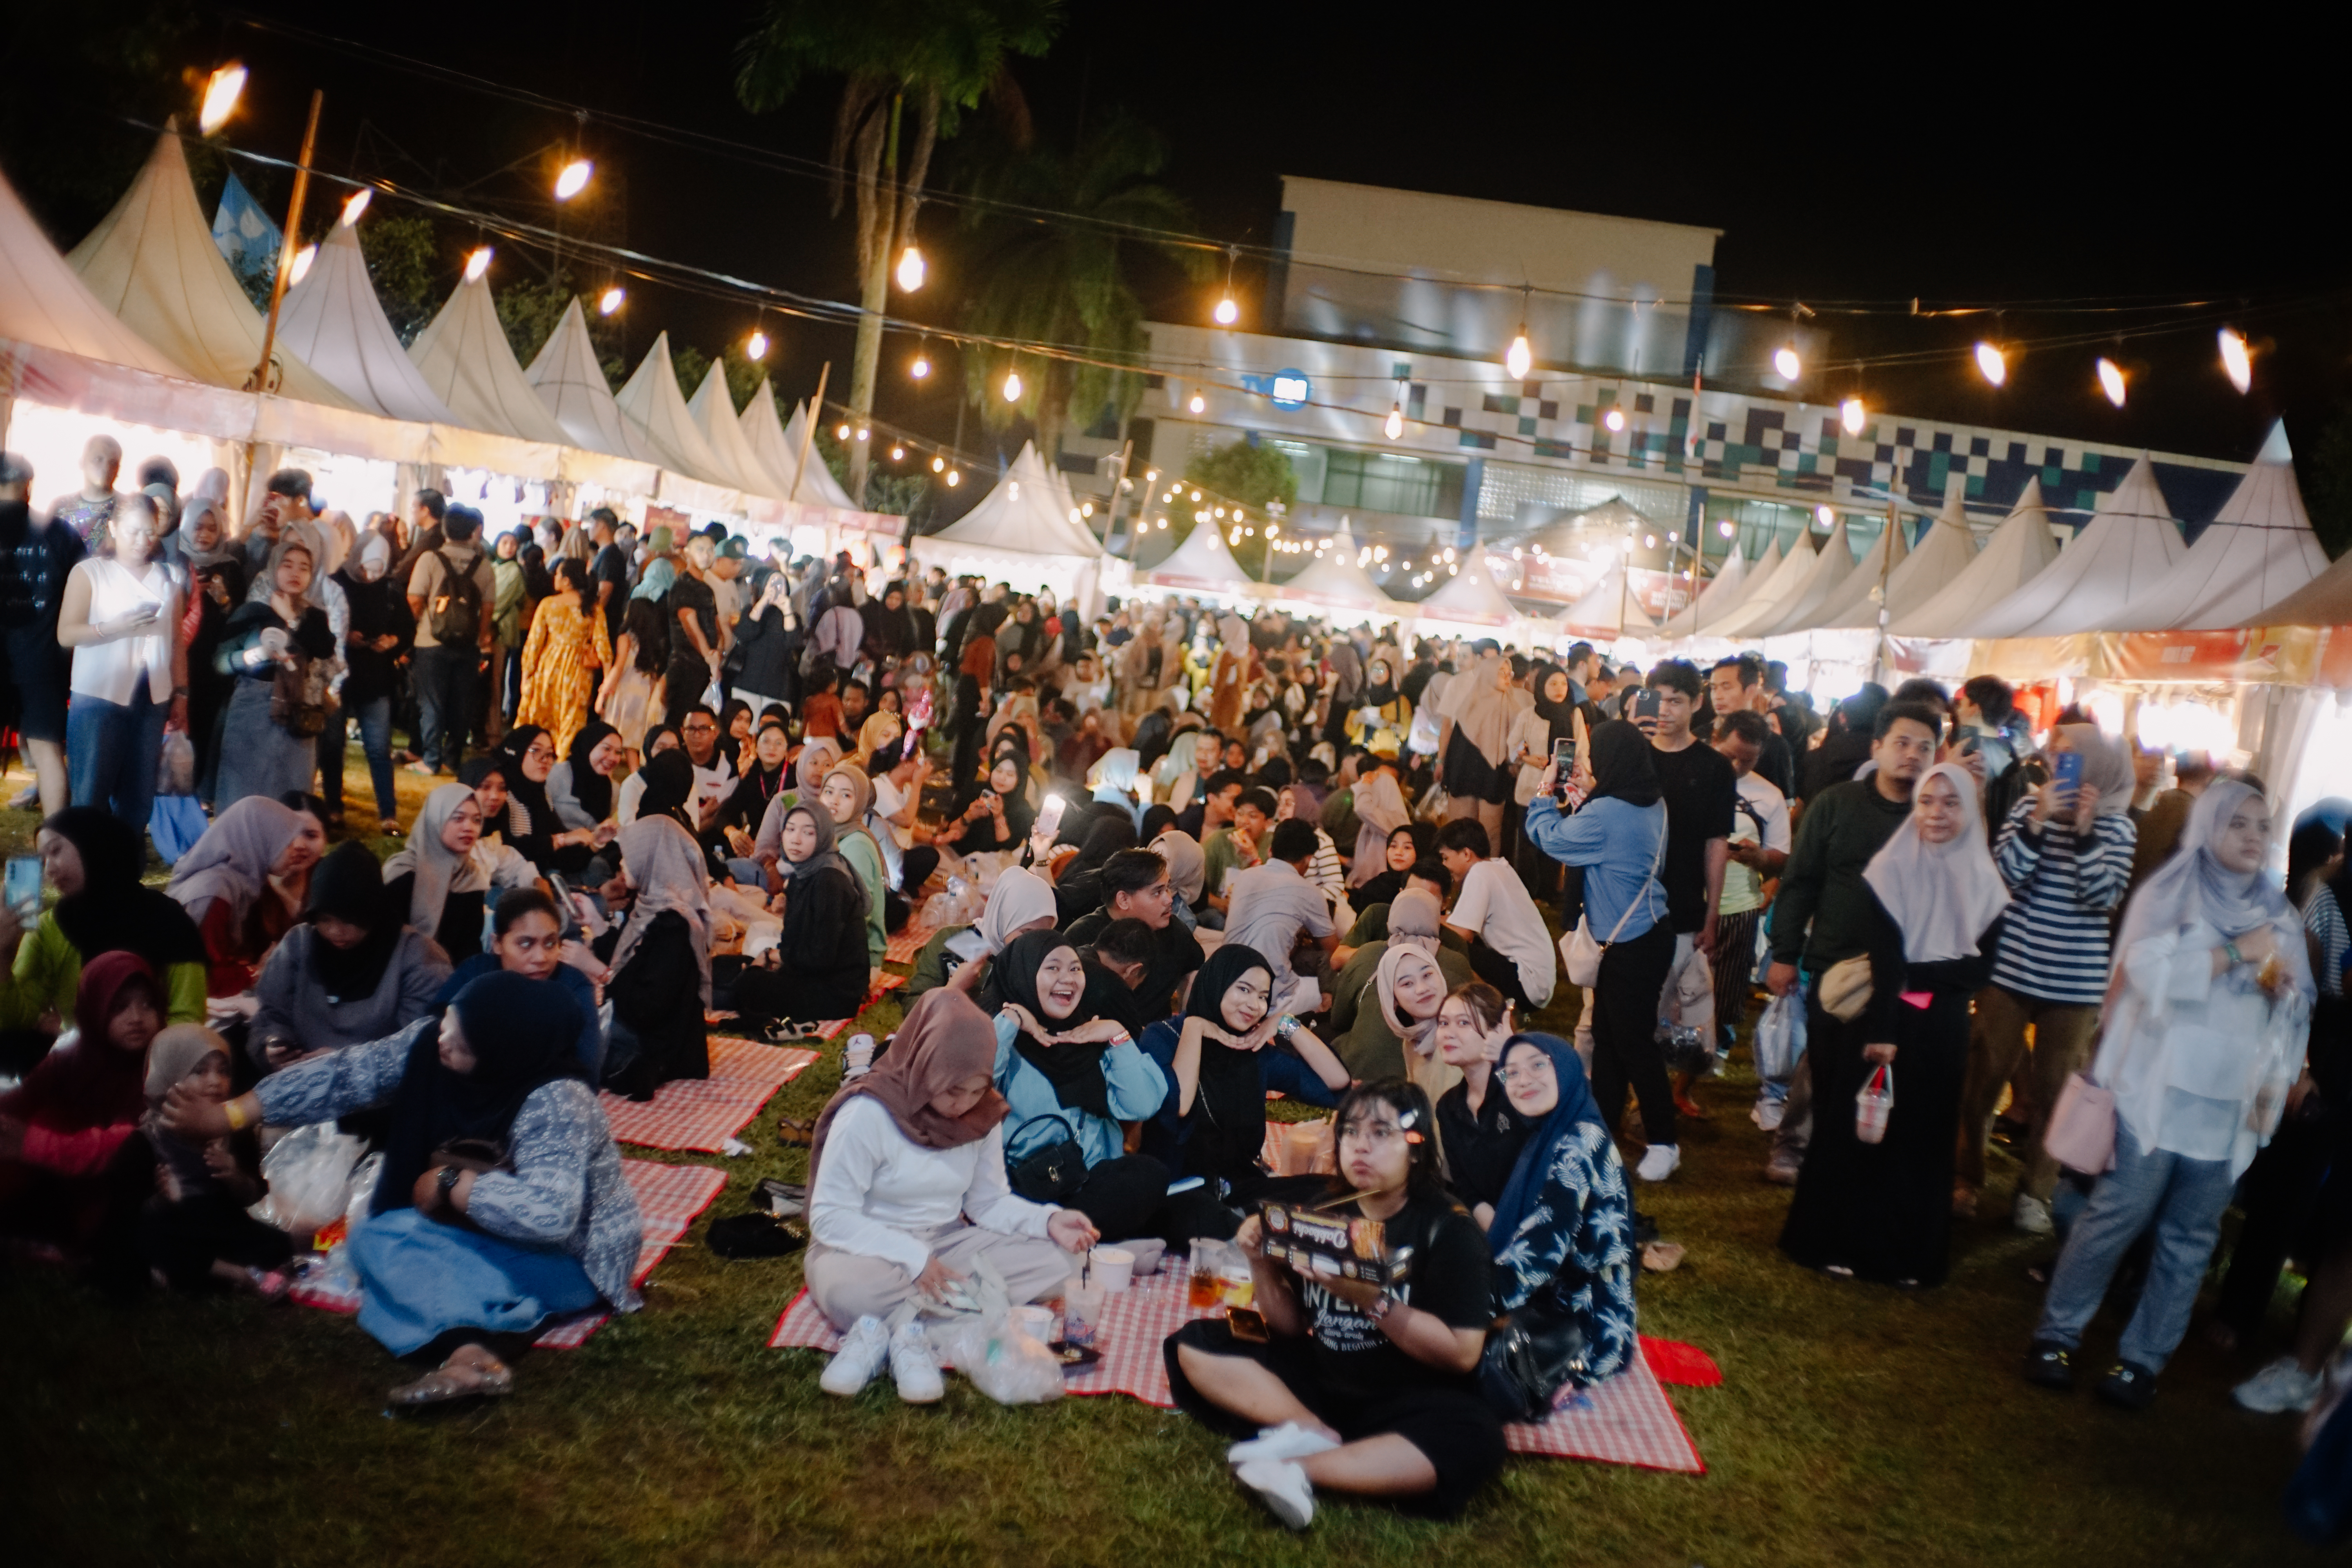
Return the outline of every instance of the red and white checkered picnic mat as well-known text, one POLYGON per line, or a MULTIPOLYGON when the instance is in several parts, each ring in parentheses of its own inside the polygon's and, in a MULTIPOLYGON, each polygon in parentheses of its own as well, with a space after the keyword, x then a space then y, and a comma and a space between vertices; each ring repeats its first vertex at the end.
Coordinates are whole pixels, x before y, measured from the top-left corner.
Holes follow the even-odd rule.
POLYGON ((661 1086, 651 1101, 638 1103, 605 1091, 598 1096, 615 1141, 643 1147, 714 1152, 753 1120, 777 1089, 815 1061, 819 1053, 808 1048, 779 1048, 726 1036, 709 1038, 710 1078, 673 1080, 661 1086))
POLYGON ((894 963, 911 963, 936 931, 936 927, 910 921, 897 933, 888 938, 886 946, 886 960, 894 963))
MULTIPOLYGON (((675 1165, 625 1159, 622 1166, 639 1204, 643 1229, 641 1248, 631 1283, 641 1287, 660 1259, 725 1186, 725 1173, 713 1167, 675 1165)), ((608 1321, 611 1314, 599 1309, 559 1320, 533 1342, 542 1349, 577 1349, 608 1321)), ((293 1287, 289 1297, 304 1305, 348 1314, 359 1311, 360 1293, 331 1290, 321 1281, 305 1281, 293 1287)))
MULTIPOLYGON (((1619 1375, 1575 1395, 1540 1426, 1507 1425, 1507 1445, 1512 1451, 1685 1473, 1704 1473, 1705 1464, 1645 1358, 1637 1355, 1619 1375)), ((1174 1405, 1165 1372, 1162 1342, 1185 1322, 1211 1313, 1192 1309, 1188 1302, 1188 1274, 1180 1262, 1174 1270, 1146 1278, 1108 1301, 1097 1343, 1103 1358, 1083 1373, 1067 1376, 1065 1388, 1070 1394, 1123 1394, 1164 1409, 1174 1405)), ((803 1289, 784 1310, 769 1342, 770 1348, 811 1348, 831 1352, 840 1338, 803 1289)))

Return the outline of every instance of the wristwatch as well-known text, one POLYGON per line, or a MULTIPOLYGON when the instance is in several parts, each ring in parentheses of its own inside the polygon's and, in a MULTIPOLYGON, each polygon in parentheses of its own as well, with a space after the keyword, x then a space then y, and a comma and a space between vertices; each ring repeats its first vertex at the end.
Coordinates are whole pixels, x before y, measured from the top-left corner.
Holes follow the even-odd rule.
POLYGON ((1383 1323, 1402 1303, 1401 1299, 1391 1290, 1384 1289, 1365 1310, 1375 1323, 1383 1323))
POLYGON ((1300 1026, 1297 1016, 1286 1014, 1278 1022, 1274 1032, 1277 1038, 1287 1041, 1300 1026))
POLYGON ((442 1201, 445 1205, 450 1202, 456 1186, 464 1173, 455 1165, 446 1165, 440 1168, 436 1177, 436 1189, 442 1201))

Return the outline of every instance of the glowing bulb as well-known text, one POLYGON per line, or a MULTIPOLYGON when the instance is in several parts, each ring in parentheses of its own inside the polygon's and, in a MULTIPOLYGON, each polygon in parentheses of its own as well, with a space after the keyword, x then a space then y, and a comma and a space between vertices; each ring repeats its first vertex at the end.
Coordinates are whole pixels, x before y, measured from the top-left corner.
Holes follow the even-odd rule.
POLYGON ((835 434, 838 441, 846 442, 851 435, 851 426, 845 422, 836 426, 835 434))
POLYGON ((961 481, 960 470, 950 469, 946 473, 945 483, 951 488, 958 486, 961 481))
POLYGON ((1732 538, 1736 531, 1735 524, 1727 519, 1718 522, 1717 526, 1719 534, 1724 538, 1727 540, 1732 538))
POLYGON ((247 78, 247 69, 240 64, 232 64, 213 71, 207 82, 198 121, 201 134, 208 136, 217 132, 235 110, 247 78))
POLYGON ((1776 372, 1784 381, 1792 383, 1800 377, 1801 371, 1801 361, 1792 342, 1775 352, 1772 363, 1776 372))
POLYGON ((593 163, 584 159, 577 159, 567 164, 560 174, 553 188, 554 198, 561 201, 569 200, 585 188, 593 173, 593 163))
POLYGON ((1194 502, 1198 502, 1202 500, 1202 492, 1196 488, 1190 492, 1190 500, 1194 502))
POLYGON ((764 331, 756 330, 751 335, 746 346, 746 352, 750 359, 756 361, 763 358, 769 347, 769 341, 764 331))
POLYGON ((893 462, 903 460, 905 454, 905 447, 901 445, 894 445, 891 449, 890 458, 893 462))
POLYGON ((856 439, 862 444, 869 439, 869 430, 866 427, 861 427, 856 430, 856 439))
POLYGON ((1454 564, 1448 564, 1446 568, 1447 574, 1450 576, 1458 574, 1458 565, 1454 564))
POLYGON ((916 245, 909 243, 905 248, 897 265, 897 279, 902 291, 910 292, 919 290, 925 279, 927 268, 925 260, 916 245))
POLYGON ((919 353, 909 367, 909 373, 912 379, 924 380, 930 373, 931 367, 927 356, 919 353))
POLYGON ((464 268, 464 276, 466 282, 478 281, 486 273, 493 255, 493 247, 479 247, 469 254, 464 268))
POLYGON ((1023 386, 1021 379, 1016 372, 1008 372, 1003 385, 1003 395, 1007 402, 1018 402, 1022 395, 1023 386))
POLYGON ((1979 372, 1989 383, 1997 387, 2005 384, 2006 367, 2005 356, 2001 350, 1988 342, 1979 342, 1974 349, 1975 360, 1979 372))
POLYGON ((1507 349, 1505 358, 1505 367, 1515 380, 1524 380, 1532 367, 1532 352, 1523 321, 1517 333, 1507 349))
POLYGON ((1608 409, 1603 417, 1603 425, 1612 433, 1622 432, 1625 428, 1626 420, 1622 409, 1613 405, 1608 409))
POLYGON ((1167 519, 1163 516, 1157 521, 1155 527, 1159 530, 1164 531, 1167 527, 1167 519))
POLYGON ((1237 546, 1241 542, 1242 532, 1236 528, 1228 534, 1228 541, 1230 545, 1237 546))
POLYGON ((303 247, 297 254, 293 259, 289 280, 290 286, 300 284, 315 262, 318 248, 316 244, 303 247))
POLYGON ((935 456, 930 464, 932 471, 936 473, 942 472, 946 466, 943 458, 935 456))
POLYGON ((1205 409, 1205 397, 1196 391, 1189 400, 1188 408, 1191 413, 1196 416, 1202 414, 1205 409))
POLYGON ((1391 441, 1401 438, 1404 424, 1401 405, 1393 405, 1383 425, 1384 435, 1391 441))
POLYGON ((1219 505, 1213 510, 1213 515, 1218 519, 1223 520, 1226 515, 1226 509, 1219 505))
POLYGON ((1081 515, 1077 508, 1073 507, 1067 511, 1068 520, 1074 523, 1081 521, 1081 515))
POLYGON ((625 290, 616 285, 606 289, 600 298, 598 308, 601 315, 608 316, 617 311, 625 301, 625 290))
POLYGON ((1862 399, 1858 397, 1849 397, 1841 402, 1840 416, 1843 427, 1849 436, 1860 436, 1864 427, 1866 411, 1862 399))
POLYGON ((2120 408, 2126 405, 2126 386, 2123 371, 2111 360, 2101 356, 2096 363, 2096 374, 2102 391, 2114 406, 2120 408))
POLYGON ((1238 321, 1239 311, 1237 304, 1228 293, 1220 299, 1212 314, 1217 325, 1230 327, 1238 321))
POLYGON ((1456 550, 1453 547, 1447 547, 1443 552, 1443 559, 1449 563, 1456 562, 1456 550))
POLYGON ((350 227, 356 224, 370 204, 373 195, 373 188, 362 187, 349 197, 342 207, 340 222, 342 227, 350 227))
POLYGON ((1079 510, 1082 519, 1090 519, 1094 513, 1094 507, 1091 501, 1081 503, 1079 510))
POLYGON ((1648 534, 1643 537, 1643 545, 1645 549, 1654 549, 1657 542, 1655 534, 1648 534))
POLYGON ((1266 531, 1270 538, 1279 534, 1279 523, 1269 522, 1266 531))
POLYGON ((1825 529, 1832 524, 1834 518, 1832 509, 1827 506, 1821 506, 1816 509, 1816 519, 1819 525, 1825 529))
POLYGON ((2218 336, 2220 351, 2225 371, 2232 385, 2242 394, 2249 391, 2251 381, 2251 365, 2249 346, 2242 333, 2231 326, 2220 330, 2218 336))

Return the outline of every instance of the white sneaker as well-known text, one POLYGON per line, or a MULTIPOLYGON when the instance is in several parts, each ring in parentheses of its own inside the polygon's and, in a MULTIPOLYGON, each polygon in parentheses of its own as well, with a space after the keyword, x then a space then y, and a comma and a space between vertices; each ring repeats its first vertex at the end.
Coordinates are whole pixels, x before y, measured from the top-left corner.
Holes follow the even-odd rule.
POLYGON ((1293 1421, 1262 1429, 1258 1437, 1232 1445, 1226 1456, 1228 1463, 1236 1467, 1260 1460, 1296 1460, 1330 1450, 1339 1446, 1336 1439, 1307 1430, 1293 1421))
POLYGON ((1641 1181, 1655 1183, 1664 1180, 1679 1168, 1680 1157, 1678 1145, 1650 1145, 1637 1166, 1636 1174, 1641 1181))
POLYGON ((1775 1100, 1759 1100, 1751 1109, 1750 1117, 1755 1125, 1765 1131, 1777 1131, 1781 1125, 1785 1115, 1785 1101, 1775 1100))
POLYGON ((1261 1459, 1241 1465, 1234 1472, 1237 1479, 1256 1494, 1279 1521, 1293 1531, 1304 1531, 1311 1522, 1316 1510, 1312 1487, 1300 1465, 1288 1460, 1261 1459))
POLYGON ((2250 1411, 2266 1414, 2308 1411, 2316 1402, 2324 1382, 2320 1374, 2304 1373, 2293 1355, 2280 1357, 2232 1390, 2232 1398, 2240 1406, 2250 1411))
POLYGON ((845 1068, 843 1082, 846 1083, 865 1076, 870 1069, 876 1048, 874 1038, 870 1034, 862 1032, 851 1037, 845 1052, 845 1068))
POLYGON ((820 1387, 828 1394, 845 1397, 856 1395, 877 1375, 887 1355, 890 1343, 889 1332, 880 1319, 870 1314, 860 1318, 844 1340, 820 1378, 820 1387))
POLYGON ((919 1322, 910 1321, 900 1326, 888 1339, 888 1359, 898 1396, 905 1403, 922 1404, 937 1402, 943 1396, 944 1385, 938 1360, 919 1322))
POLYGON ((2022 1233, 2034 1236, 2046 1236, 2052 1234, 2054 1227, 2048 1204, 2021 1192, 2016 1195, 2012 1215, 2012 1227, 2022 1233))

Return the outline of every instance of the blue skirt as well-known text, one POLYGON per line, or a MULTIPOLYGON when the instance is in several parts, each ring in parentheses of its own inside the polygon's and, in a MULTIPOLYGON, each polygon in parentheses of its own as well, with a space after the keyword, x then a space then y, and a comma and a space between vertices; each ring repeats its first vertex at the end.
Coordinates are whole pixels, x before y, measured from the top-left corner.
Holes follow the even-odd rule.
POLYGON ((367 1218, 349 1235, 350 1257, 364 1289, 359 1324, 397 1357, 418 1350, 449 1330, 467 1329, 526 1333, 548 1317, 586 1310, 602 1299, 577 1259, 565 1252, 518 1247, 469 1227, 442 1224, 406 1207, 367 1218))

